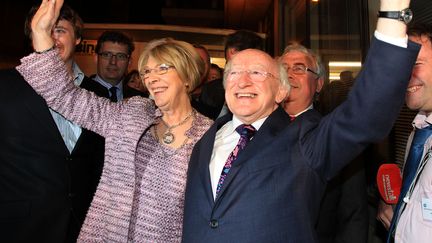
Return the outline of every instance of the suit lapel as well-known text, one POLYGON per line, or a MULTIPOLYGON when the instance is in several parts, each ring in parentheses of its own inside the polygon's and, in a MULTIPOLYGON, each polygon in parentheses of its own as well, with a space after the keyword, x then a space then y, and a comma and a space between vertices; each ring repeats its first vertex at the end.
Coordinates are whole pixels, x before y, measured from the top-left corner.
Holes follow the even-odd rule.
POLYGON ((93 92, 97 95, 101 97, 109 98, 109 93, 107 88, 95 81, 85 76, 82 82, 81 83, 80 87, 93 92))
MULTIPOLYGON (((93 92, 97 95, 101 97, 109 98, 109 94, 107 89, 95 81, 91 79, 86 76, 85 75, 81 83, 80 88, 82 88, 93 92)), ((92 136, 93 132, 90 131, 82 127, 82 131, 76 143, 72 152, 73 155, 80 147, 83 143, 83 140, 85 136, 92 136)))
POLYGON ((233 180, 241 169, 244 163, 246 162, 258 153, 258 151, 262 150, 265 145, 271 144, 274 139, 283 129, 289 125, 290 121, 289 117, 283 109, 279 107, 268 117, 261 127, 256 133, 254 137, 247 145, 243 151, 239 155, 230 170, 217 197, 217 202, 221 198, 233 180))
POLYGON ((215 135, 217 131, 216 126, 212 126, 206 134, 208 135, 202 137, 199 149, 199 161, 203 162, 198 164, 201 166, 199 168, 200 180, 202 184, 202 188, 204 189, 207 200, 208 198, 209 205, 212 205, 214 201, 212 192, 210 175, 209 168, 209 164, 211 157, 213 146, 208 146, 214 144, 215 135))
POLYGON ((200 146, 198 150, 199 151, 199 161, 204 161, 199 164, 199 168, 200 180, 205 191, 206 196, 210 205, 214 204, 213 192, 212 191, 210 173, 209 169, 209 165, 214 146, 215 138, 217 131, 226 123, 232 119, 232 115, 228 114, 216 120, 214 124, 212 125, 199 142, 200 146))

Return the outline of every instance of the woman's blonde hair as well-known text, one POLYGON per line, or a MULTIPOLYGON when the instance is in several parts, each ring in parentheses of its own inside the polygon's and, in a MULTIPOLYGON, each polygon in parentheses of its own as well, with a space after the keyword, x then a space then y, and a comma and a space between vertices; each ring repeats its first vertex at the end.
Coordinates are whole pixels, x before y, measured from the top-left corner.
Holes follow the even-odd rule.
POLYGON ((201 77, 204 72, 204 63, 200 56, 192 45, 186 42, 172 39, 173 38, 164 38, 151 41, 147 44, 138 61, 138 69, 141 74, 146 65, 150 56, 161 64, 163 63, 174 67, 182 81, 183 81, 188 88, 189 93, 195 89, 200 83, 201 77))

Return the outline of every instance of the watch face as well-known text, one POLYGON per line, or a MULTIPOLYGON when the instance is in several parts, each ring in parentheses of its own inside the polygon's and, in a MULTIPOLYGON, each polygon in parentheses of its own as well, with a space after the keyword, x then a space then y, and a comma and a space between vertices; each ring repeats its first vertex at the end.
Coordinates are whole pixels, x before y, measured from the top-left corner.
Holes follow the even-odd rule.
POLYGON ((413 15, 412 11, 408 8, 407 8, 400 11, 379 11, 378 13, 378 17, 380 17, 394 19, 401 21, 402 21, 406 24, 408 24, 412 19, 413 15))
POLYGON ((412 19, 413 15, 411 9, 405 9, 401 11, 400 16, 400 20, 404 21, 407 25, 412 19))

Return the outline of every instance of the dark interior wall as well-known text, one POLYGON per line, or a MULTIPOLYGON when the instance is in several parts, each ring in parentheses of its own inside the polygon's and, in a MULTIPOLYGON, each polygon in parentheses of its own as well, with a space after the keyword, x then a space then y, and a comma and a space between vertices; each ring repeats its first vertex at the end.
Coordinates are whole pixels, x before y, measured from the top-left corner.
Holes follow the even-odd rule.
POLYGON ((413 12, 413 22, 419 22, 432 24, 432 1, 430 0, 411 0, 411 8, 413 12))
POLYGON ((23 0, 17 1, 8 0, 0 1, 0 28, 2 34, 0 40, 0 67, 6 67, 11 65, 15 65, 18 61, 18 57, 25 55, 29 51, 29 47, 28 42, 24 36, 23 32, 25 19, 28 11, 31 7, 36 1, 23 0))
MULTIPOLYGON (((76 9, 86 23, 132 23, 155 24, 165 24, 161 11, 162 7, 169 8, 192 8, 203 9, 207 8, 223 10, 223 0, 157 0, 153 1, 137 0, 65 0, 65 2, 76 9)), ((23 26, 26 14, 32 5, 40 4, 41 0, 0 0, 0 27, 2 35, 0 39, 0 68, 10 67, 16 65, 19 59, 30 51, 29 45, 23 34, 23 26)), ((346 23, 351 21, 355 21, 356 18, 350 18, 342 20, 334 17, 346 14, 356 16, 361 13, 352 11, 359 8, 351 6, 357 4, 356 1, 332 0, 322 0, 320 4, 325 5, 321 7, 326 10, 321 12, 328 17, 320 15, 321 29, 323 32, 331 26, 341 31, 350 33, 358 30, 357 28, 351 29, 346 29, 347 26, 357 26, 357 23, 346 23), (334 16, 329 19, 328 16, 334 16), (337 8, 339 12, 335 11, 337 8)), ((429 0, 412 0, 411 6, 414 12, 414 20, 416 21, 432 23, 432 5, 429 0)), ((305 29, 297 24, 295 30, 305 29)))
MULTIPOLYGON (((120 0, 66 0, 65 2, 78 12, 85 22, 90 23, 133 23, 156 24, 164 24, 161 16, 162 0, 152 1, 132 0, 128 1, 120 0)), ((18 64, 19 58, 25 55, 31 51, 29 41, 25 38, 23 33, 25 18, 31 6, 40 4, 42 0, 2 0, 0 3, 0 27, 2 34, 0 40, 0 68, 5 68, 12 67, 18 64)))

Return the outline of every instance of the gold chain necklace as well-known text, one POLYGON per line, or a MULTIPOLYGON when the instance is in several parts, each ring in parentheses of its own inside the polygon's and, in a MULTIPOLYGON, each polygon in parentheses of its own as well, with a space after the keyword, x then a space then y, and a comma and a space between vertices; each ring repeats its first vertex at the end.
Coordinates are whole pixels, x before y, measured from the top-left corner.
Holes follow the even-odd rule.
POLYGON ((166 144, 170 144, 174 142, 175 141, 175 137, 173 133, 170 131, 175 128, 182 125, 188 121, 190 117, 192 117, 194 110, 192 110, 183 120, 178 123, 174 125, 169 126, 161 117, 161 120, 163 124, 167 129, 163 134, 162 137, 162 141, 166 144))

